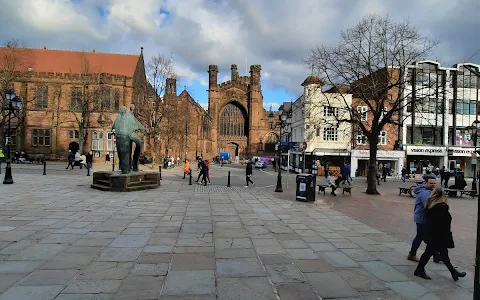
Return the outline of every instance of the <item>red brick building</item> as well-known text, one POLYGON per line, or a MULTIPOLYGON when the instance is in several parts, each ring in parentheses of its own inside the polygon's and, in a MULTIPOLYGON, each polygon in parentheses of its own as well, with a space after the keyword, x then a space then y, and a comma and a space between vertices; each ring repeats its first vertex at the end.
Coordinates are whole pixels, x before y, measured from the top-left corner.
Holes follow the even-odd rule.
MULTIPOLYGON (((273 153, 279 136, 279 129, 271 130, 268 118, 269 113, 263 108, 263 98, 260 79, 261 79, 261 65, 252 65, 250 68, 250 76, 239 76, 236 65, 231 65, 231 80, 218 84, 218 66, 214 65, 210 65, 208 70, 209 76, 208 103, 208 113, 212 120, 212 130, 213 150, 217 152, 230 152, 231 157, 253 155, 265 153, 273 153)), ((278 121, 277 115, 274 121, 278 121)))
POLYGON ((14 149, 32 154, 43 154, 50 159, 65 157, 69 149, 83 148, 83 152, 94 150, 96 159, 103 159, 107 152, 113 151, 113 137, 109 133, 120 107, 124 104, 128 108, 131 103, 142 105, 146 98, 147 83, 142 48, 140 54, 132 55, 88 52, 2 47, 0 51, 0 73, 6 87, 13 87, 15 92, 22 100, 25 108, 19 120, 17 129, 12 132, 14 139, 14 149))
MULTIPOLYGON (((268 117, 270 113, 263 108, 263 96, 261 90, 260 75, 261 65, 254 65, 250 67, 250 76, 239 76, 236 65, 231 65, 231 80, 218 84, 218 66, 210 64, 209 69, 208 109, 206 110, 197 103, 186 90, 177 95, 176 79, 167 77, 164 99, 164 103, 168 106, 165 117, 162 121, 163 133, 161 137, 161 154, 182 158, 194 159, 197 155, 209 160, 223 152, 229 152, 232 160, 238 155, 240 159, 248 156, 270 154, 274 153, 280 130, 270 128, 268 117)), ((278 115, 274 114, 275 121, 278 121, 278 115)))

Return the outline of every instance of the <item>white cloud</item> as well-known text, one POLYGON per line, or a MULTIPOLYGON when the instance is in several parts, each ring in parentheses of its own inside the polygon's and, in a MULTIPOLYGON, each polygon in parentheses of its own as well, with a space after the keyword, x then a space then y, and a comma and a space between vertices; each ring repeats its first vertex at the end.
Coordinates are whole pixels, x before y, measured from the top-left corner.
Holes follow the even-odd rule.
MULTIPOLYGON (((240 75, 244 75, 246 58, 249 64, 261 64, 265 88, 286 90, 297 95, 302 92, 301 82, 311 71, 302 61, 312 47, 322 43, 337 43, 341 30, 357 23, 367 13, 389 14, 396 21, 406 17, 424 33, 443 41, 435 56, 441 59, 444 65, 449 65, 469 57, 480 48, 477 29, 480 25, 480 19, 476 15, 480 8, 480 0, 449 1, 445 0, 399 1, 366 0, 362 1, 340 0, 305 0, 301 1, 281 0, 260 0, 254 1, 232 0, 180 0, 84 0, 80 1, 44 0, 0 0, 0 18, 6 26, 0 27, 0 42, 14 38, 26 41, 29 46, 81 50, 85 49, 110 52, 138 53, 140 46, 144 46, 147 57, 158 52, 168 55, 174 52, 177 71, 187 82, 198 79, 202 85, 207 85, 207 69, 209 64, 217 64, 220 70, 219 82, 230 80, 230 64, 237 64, 240 75), (99 12, 99 6, 106 13, 103 17, 99 12), (169 13, 160 15, 160 9, 169 13)), ((480 62, 478 55, 473 62, 480 62)))
POLYGON ((155 33, 156 29, 160 26, 162 18, 163 18, 159 13, 161 6, 161 1, 151 0, 143 0, 140 2, 137 0, 110 0, 108 11, 108 18, 112 25, 119 25, 124 30, 135 32, 137 31, 150 34, 155 33))

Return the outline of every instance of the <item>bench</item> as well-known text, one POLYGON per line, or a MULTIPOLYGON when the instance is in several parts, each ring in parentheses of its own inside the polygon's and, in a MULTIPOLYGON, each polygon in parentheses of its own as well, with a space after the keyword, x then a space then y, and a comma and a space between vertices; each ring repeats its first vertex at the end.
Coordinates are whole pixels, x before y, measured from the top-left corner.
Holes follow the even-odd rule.
POLYGON ((455 189, 445 188, 444 190, 447 194, 449 196, 456 196, 459 192, 461 197, 465 194, 469 195, 473 198, 477 195, 475 190, 463 190, 455 189), (455 193, 454 195, 452 194, 455 193))
POLYGON ((411 187, 399 187, 399 195, 404 194, 406 194, 412 196, 412 192, 411 194, 412 190, 411 187))
MULTIPOLYGON (((351 197, 351 191, 352 187, 350 186, 338 186, 337 189, 342 189, 342 193, 343 195, 346 191, 351 197)), ((326 185, 319 184, 318 187, 318 193, 323 192, 325 196, 325 192, 326 188, 330 188, 330 186, 326 185)))

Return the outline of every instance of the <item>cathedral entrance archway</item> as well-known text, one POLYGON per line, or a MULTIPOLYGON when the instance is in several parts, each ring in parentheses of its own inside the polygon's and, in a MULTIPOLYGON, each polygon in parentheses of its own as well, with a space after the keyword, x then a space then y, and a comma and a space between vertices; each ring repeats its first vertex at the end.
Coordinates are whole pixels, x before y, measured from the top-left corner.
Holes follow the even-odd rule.
POLYGON ((249 130, 247 113, 244 107, 235 101, 232 101, 227 104, 220 110, 218 123, 219 143, 221 151, 225 151, 230 153, 230 155, 233 159, 237 156, 241 155, 240 149, 245 149, 247 146, 248 134, 249 130))

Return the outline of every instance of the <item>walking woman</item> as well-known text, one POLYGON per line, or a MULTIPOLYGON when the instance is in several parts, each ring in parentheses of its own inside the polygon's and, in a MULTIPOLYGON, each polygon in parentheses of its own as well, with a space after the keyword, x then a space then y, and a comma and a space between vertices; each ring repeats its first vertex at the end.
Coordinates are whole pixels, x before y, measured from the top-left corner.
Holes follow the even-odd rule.
POLYGON ((184 172, 183 180, 184 178, 185 180, 186 175, 189 175, 191 171, 190 164, 189 160, 187 158, 185 161, 184 172))
POLYGON ((425 252, 421 256, 420 261, 413 275, 426 279, 432 279, 425 273, 425 266, 433 255, 435 253, 439 252, 443 262, 450 272, 454 280, 456 281, 461 277, 466 277, 466 272, 458 272, 451 263, 448 253, 448 249, 454 248, 454 243, 451 228, 451 222, 452 218, 449 212, 449 207, 447 203, 447 197, 445 192, 440 188, 435 188, 427 200, 425 204, 427 221, 426 230, 424 238, 427 245, 425 252))
POLYGON ((251 182, 253 186, 254 184, 254 183, 251 179, 251 178, 253 171, 252 164, 250 160, 247 160, 246 169, 246 186, 244 187, 248 187, 251 182))
POLYGON ((210 167, 210 163, 207 159, 205 162, 206 170, 206 179, 208 179, 208 184, 211 184, 209 171, 210 167))

